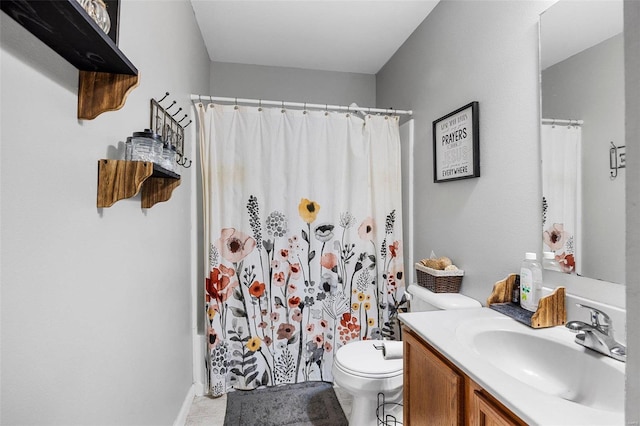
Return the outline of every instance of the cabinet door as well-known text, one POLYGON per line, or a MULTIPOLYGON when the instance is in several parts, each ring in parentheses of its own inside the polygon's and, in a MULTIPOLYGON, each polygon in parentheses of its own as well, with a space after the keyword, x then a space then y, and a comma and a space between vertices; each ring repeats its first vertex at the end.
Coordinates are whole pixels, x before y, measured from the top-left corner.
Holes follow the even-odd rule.
POLYGON ((404 342, 404 424, 408 426, 420 426, 463 425, 464 378, 437 355, 427 345, 412 334, 409 330, 405 329, 403 334, 404 342))
POLYGON ((474 412, 471 417, 471 426, 511 426, 524 424, 519 419, 504 410, 495 403, 491 401, 488 397, 484 395, 483 391, 477 389, 473 391, 473 400, 471 406, 474 412))

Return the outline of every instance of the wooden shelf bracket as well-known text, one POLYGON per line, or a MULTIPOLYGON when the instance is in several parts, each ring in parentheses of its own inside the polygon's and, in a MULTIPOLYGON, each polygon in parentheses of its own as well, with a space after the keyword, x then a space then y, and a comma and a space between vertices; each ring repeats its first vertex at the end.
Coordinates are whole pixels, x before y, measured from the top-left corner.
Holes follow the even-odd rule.
POLYGON ((142 190, 142 197, 141 204, 142 208, 150 208, 159 202, 163 202, 169 200, 174 189, 180 185, 181 181, 179 175, 169 172, 150 162, 100 159, 98 163, 97 208, 111 207, 117 201, 135 196, 142 190))
POLYGON ((565 291, 565 287, 558 287, 550 294, 541 298, 538 304, 536 312, 530 312, 516 304, 511 302, 513 286, 518 278, 518 274, 511 274, 502 280, 495 283, 491 294, 486 301, 487 306, 516 320, 533 328, 542 328, 563 325, 566 323, 565 291))

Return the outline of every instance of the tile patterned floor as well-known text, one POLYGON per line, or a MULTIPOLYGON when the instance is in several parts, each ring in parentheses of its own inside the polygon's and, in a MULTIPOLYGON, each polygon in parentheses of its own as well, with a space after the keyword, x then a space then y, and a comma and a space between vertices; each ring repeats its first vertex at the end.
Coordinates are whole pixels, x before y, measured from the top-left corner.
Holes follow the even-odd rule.
MULTIPOLYGON (((212 398, 205 396, 195 396, 191 408, 184 426, 223 426, 226 407, 226 395, 216 398, 212 398)), ((346 416, 348 418, 351 412, 352 401, 352 397, 342 389, 338 387, 334 387, 336 394, 346 416)))

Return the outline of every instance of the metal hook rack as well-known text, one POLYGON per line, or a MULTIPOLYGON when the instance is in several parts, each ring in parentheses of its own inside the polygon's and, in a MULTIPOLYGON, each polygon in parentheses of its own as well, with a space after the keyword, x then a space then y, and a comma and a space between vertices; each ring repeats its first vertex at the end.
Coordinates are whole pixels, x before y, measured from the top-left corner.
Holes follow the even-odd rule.
POLYGON ((184 130, 193 120, 189 120, 183 127, 180 123, 187 118, 188 114, 185 114, 183 118, 178 121, 175 117, 184 109, 180 106, 175 113, 169 113, 168 110, 176 105, 177 101, 173 100, 169 106, 163 107, 160 103, 164 101, 171 93, 165 91, 165 95, 158 101, 152 98, 150 102, 150 128, 162 138, 163 142, 175 148, 177 157, 175 162, 182 167, 189 168, 193 162, 184 156, 184 130))
POLYGON ((626 163, 625 159, 626 151, 626 145, 616 146, 613 141, 611 141, 609 150, 610 170, 610 179, 615 180, 618 175, 618 170, 626 168, 626 163))

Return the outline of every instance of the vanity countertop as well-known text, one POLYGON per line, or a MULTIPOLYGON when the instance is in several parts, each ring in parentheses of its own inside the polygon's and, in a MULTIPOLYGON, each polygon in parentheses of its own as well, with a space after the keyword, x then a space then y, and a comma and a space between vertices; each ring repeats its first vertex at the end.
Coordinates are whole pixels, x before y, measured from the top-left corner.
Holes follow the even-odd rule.
MULTIPOLYGON (((492 324, 492 321, 514 321, 508 324, 510 329, 546 339, 550 339, 562 344, 575 345, 576 356, 583 356, 580 352, 591 351, 574 342, 575 335, 563 326, 540 329, 532 329, 489 308, 459 310, 404 313, 399 315, 401 321, 452 362, 473 380, 485 389, 528 424, 549 425, 624 425, 624 409, 617 411, 608 411, 587 406, 546 393, 518 380, 494 365, 468 345, 459 337, 464 334, 469 335, 468 328, 478 328, 479 324, 492 324)), ((602 356, 595 355, 599 362, 607 363, 612 368, 624 372, 624 363, 602 356)), ((584 371, 584 375, 589 375, 590 371, 584 371)), ((594 357, 593 353, 583 355, 594 357)), ((621 401, 622 408, 625 401, 621 401)))

